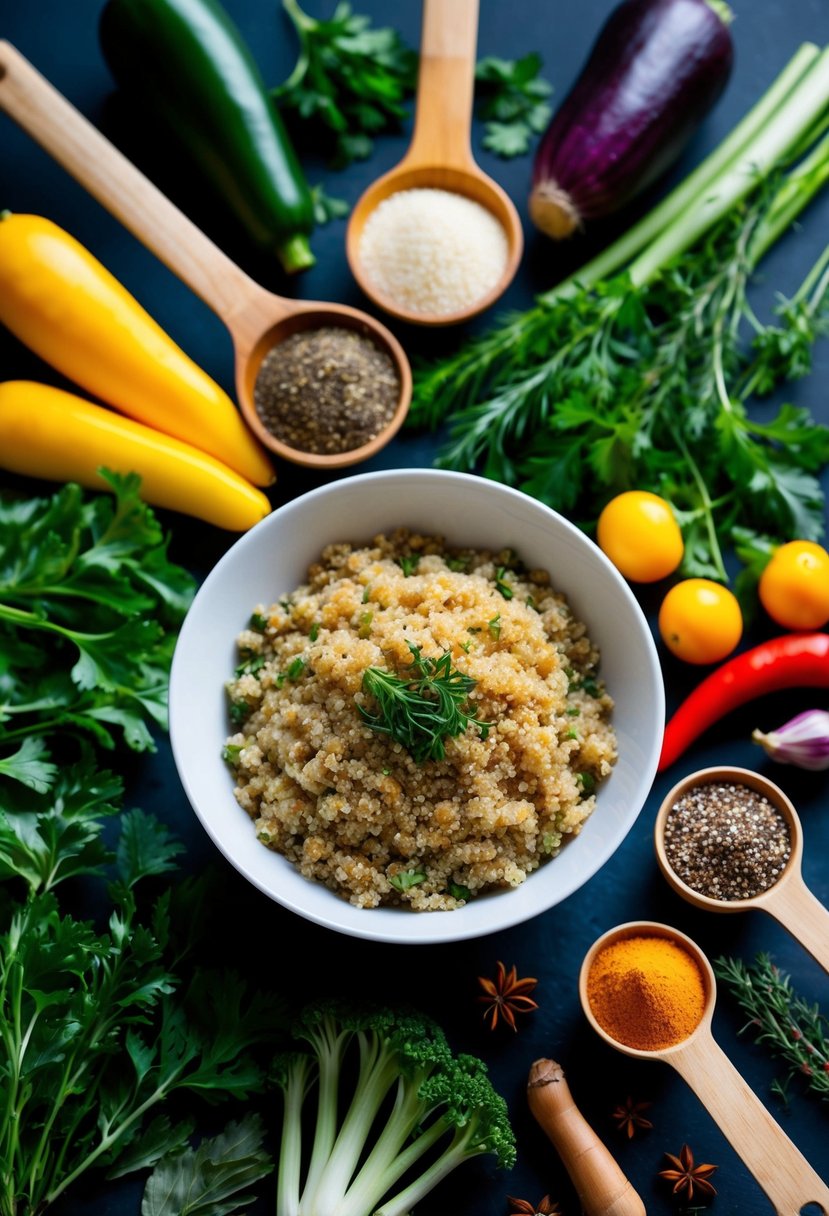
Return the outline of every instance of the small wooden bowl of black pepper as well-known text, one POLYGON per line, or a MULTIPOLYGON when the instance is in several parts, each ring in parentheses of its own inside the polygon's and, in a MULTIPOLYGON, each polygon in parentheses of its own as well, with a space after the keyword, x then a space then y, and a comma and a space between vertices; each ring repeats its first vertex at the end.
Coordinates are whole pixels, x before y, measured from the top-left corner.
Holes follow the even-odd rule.
POLYGON ((377 453, 397 433, 408 411, 411 395, 411 374, 405 355, 392 335, 377 323, 369 327, 360 312, 339 306, 314 305, 311 310, 298 310, 278 326, 278 332, 265 334, 251 353, 244 370, 246 380, 239 394, 246 420, 262 443, 277 455, 296 464, 316 468, 337 468, 360 463, 377 453))
POLYGON ((799 940, 825 968, 829 969, 829 912, 806 887, 801 872, 804 833, 794 805, 777 785, 752 770, 718 765, 692 773, 673 787, 660 806, 655 825, 655 848, 660 868, 671 887, 688 902, 710 911, 731 913, 760 908, 773 916, 799 940))

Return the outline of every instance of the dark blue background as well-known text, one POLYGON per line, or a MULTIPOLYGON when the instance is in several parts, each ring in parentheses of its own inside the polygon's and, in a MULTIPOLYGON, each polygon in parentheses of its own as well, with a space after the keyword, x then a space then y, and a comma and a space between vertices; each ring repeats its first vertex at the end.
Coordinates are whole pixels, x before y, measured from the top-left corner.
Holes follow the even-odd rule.
MULTIPOLYGON (((828 976, 784 931, 762 913, 718 918, 694 910, 670 892, 656 870, 651 841, 654 813, 670 785, 687 771, 718 762, 755 767, 777 781, 793 799, 805 824, 805 879, 824 902, 829 902, 829 811, 826 776, 775 766, 747 742, 752 727, 772 728, 800 709, 828 703, 825 691, 776 695, 733 714, 656 783, 638 822, 611 862, 576 895, 530 923, 475 942, 424 949, 385 946, 338 937, 302 921, 256 893, 223 864, 196 821, 179 786, 165 739, 154 758, 130 759, 130 800, 164 817, 187 842, 187 867, 218 866, 223 884, 222 926, 210 949, 216 962, 241 965, 261 982, 291 994, 358 990, 379 1000, 412 1000, 441 1019, 456 1047, 483 1055, 511 1108, 518 1137, 519 1163, 509 1178, 496 1173, 485 1159, 463 1168, 419 1209, 424 1215, 504 1216, 507 1193, 536 1201, 548 1191, 575 1214, 576 1200, 555 1154, 526 1113, 523 1092, 527 1069, 534 1058, 549 1054, 564 1062, 576 1099, 614 1152, 653 1214, 674 1210, 665 1185, 654 1180, 665 1149, 676 1153, 687 1140, 699 1160, 718 1162, 716 1211, 742 1216, 771 1210, 764 1196, 692 1093, 666 1065, 633 1062, 607 1048, 588 1030, 579 1008, 575 982, 583 955, 596 936, 619 921, 643 918, 660 919, 687 931, 713 958, 723 952, 748 958, 768 949, 804 996, 829 1008, 828 976), (477 974, 492 974, 498 958, 538 978, 539 1011, 522 1020, 519 1036, 486 1031, 475 1002, 477 974), (613 1127, 609 1112, 627 1095, 651 1101, 654 1130, 628 1144, 613 1127)), ((316 267, 297 283, 286 284, 216 220, 208 201, 177 175, 175 164, 113 97, 112 83, 98 49, 96 28, 101 2, 44 0, 21 5, 4 0, 0 34, 11 39, 77 106, 116 141, 253 274, 275 289, 363 305, 345 264, 342 221, 315 234, 316 267)), ((44 214, 70 231, 118 276, 190 355, 230 391, 233 353, 224 328, 200 302, 7 120, 0 118, 0 205, 44 214)), ((736 69, 726 94, 691 145, 675 175, 691 166, 731 128, 803 40, 829 40, 829 6, 825 0, 735 0, 736 69)), ((611 4, 606 0, 554 4, 549 0, 482 0, 480 53, 514 57, 536 48, 561 99, 611 4)), ((721 995, 714 1030, 725 1050, 821 1175, 829 1181, 829 1110, 796 1086, 791 1108, 784 1111, 768 1090, 780 1067, 738 1032, 743 1020, 730 997, 721 995)), ((619 227, 615 223, 562 251, 533 236, 525 218, 529 157, 503 163, 479 151, 480 162, 511 192, 523 214, 528 238, 525 260, 505 303, 519 308, 619 227)), ((823 247, 829 214, 826 196, 767 259, 756 292, 758 308, 767 311, 775 291, 792 291, 823 247)), ((293 62, 295 42, 275 0, 226 0, 270 82, 281 80, 293 62)), ((309 149, 302 149, 311 181, 326 179, 330 192, 355 201, 367 183, 401 157, 406 132, 381 140, 371 161, 331 174, 309 149)), ((233 537, 171 515, 172 555, 203 577, 233 537)), ((124 1182, 79 1191, 62 1212, 125 1216, 138 1211, 140 1185, 124 1182)), ((0 377, 63 381, 6 334, 0 334, 0 377)), ((435 451, 434 437, 403 435, 365 468, 428 465, 435 451)), ((826 389, 829 349, 822 347, 811 377, 786 393, 829 423, 826 389)), ((412 44, 418 39, 420 4, 358 0, 357 8, 396 25, 412 44)), ((412 354, 453 349, 465 334, 398 330, 412 354)), ((671 707, 701 676, 661 652, 671 707)), ((274 493, 275 506, 320 482, 301 470, 285 467, 274 493)), ((662 589, 640 596, 651 621, 662 589)), ((770 632, 758 623, 743 644, 754 643, 770 632)), ((262 1199, 251 1212, 272 1211, 272 1200, 262 1199)), ((328 12, 330 4, 308 2, 313 13, 328 12)), ((204 1127, 214 1126, 216 1116, 206 1111, 204 1127)))

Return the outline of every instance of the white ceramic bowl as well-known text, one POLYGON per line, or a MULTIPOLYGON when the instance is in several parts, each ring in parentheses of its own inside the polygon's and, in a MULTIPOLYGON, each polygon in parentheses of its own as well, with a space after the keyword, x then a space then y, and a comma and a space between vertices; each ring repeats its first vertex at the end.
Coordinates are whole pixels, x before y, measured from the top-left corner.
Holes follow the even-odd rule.
POLYGON ((597 547, 574 526, 529 496, 481 478, 425 468, 361 474, 316 489, 276 510, 232 546, 203 583, 183 625, 174 656, 170 685, 170 728, 175 759, 188 798, 211 838, 232 864, 265 894, 314 922, 351 935, 382 941, 429 944, 477 937, 512 926, 551 908, 583 885, 610 858, 632 826, 648 794, 656 770, 664 719, 664 696, 659 663, 647 622, 626 583, 597 547), (224 686, 236 663, 235 639, 257 603, 271 603, 303 582, 308 566, 329 542, 365 540, 400 526, 445 537, 450 544, 493 548, 514 547, 529 566, 547 570, 601 650, 603 679, 615 701, 613 719, 620 756, 609 779, 599 786, 596 809, 579 835, 519 887, 479 897, 458 910, 443 912, 356 908, 321 885, 304 878, 282 857, 264 847, 256 838, 250 818, 234 801, 232 776, 220 755, 229 730, 224 686))

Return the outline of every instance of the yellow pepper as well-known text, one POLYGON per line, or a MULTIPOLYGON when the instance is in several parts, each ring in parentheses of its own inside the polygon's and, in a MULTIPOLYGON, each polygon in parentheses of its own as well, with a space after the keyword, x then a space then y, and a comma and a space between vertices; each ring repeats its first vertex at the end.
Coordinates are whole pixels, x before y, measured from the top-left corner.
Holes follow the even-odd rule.
POLYGON ((81 244, 50 220, 36 216, 4 213, 0 218, 0 321, 38 355, 73 381, 126 415, 212 455, 254 484, 269 485, 275 480, 271 464, 227 394, 183 352, 115 278, 81 244))
POLYGON ((271 511, 267 497, 228 467, 206 453, 105 408, 86 401, 60 389, 33 382, 11 381, 0 384, 0 467, 18 474, 62 482, 73 481, 90 488, 108 488, 98 471, 102 467, 120 473, 137 472, 141 477, 141 497, 151 504, 185 513, 232 531, 245 531, 271 511))

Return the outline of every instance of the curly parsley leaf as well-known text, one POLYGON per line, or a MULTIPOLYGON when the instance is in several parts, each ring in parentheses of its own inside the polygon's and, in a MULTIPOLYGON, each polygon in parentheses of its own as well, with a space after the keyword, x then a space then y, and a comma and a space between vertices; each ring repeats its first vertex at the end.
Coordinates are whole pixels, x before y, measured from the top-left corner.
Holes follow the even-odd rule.
POLYGON ((142 1216, 229 1216, 254 1202, 256 1196, 245 1190, 272 1172, 274 1166, 270 1155, 263 1150, 264 1128, 258 1115, 250 1114, 238 1123, 232 1122, 216 1137, 201 1142, 197 1149, 190 1148, 165 1156, 158 1164, 147 1182, 141 1208, 142 1216))

